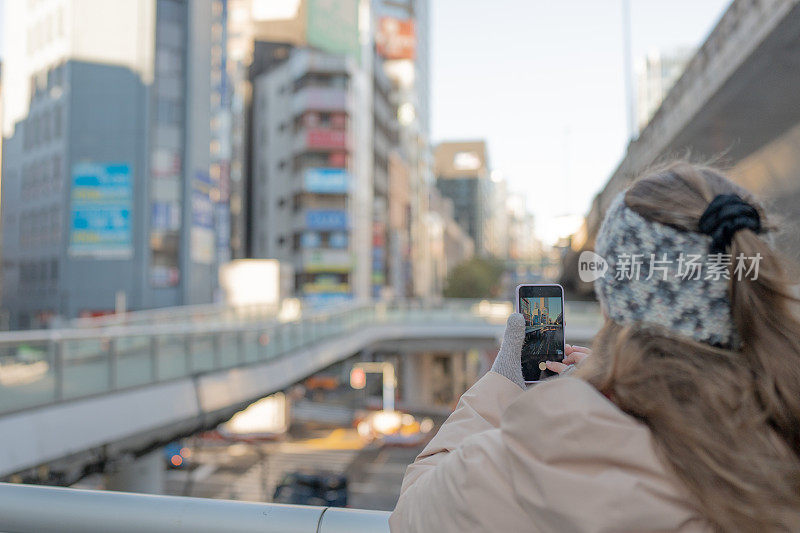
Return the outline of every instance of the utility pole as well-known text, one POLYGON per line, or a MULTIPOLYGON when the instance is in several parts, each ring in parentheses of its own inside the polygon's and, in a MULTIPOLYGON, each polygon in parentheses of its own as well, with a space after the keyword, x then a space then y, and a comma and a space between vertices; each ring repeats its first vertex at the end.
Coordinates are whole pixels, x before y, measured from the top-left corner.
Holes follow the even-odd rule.
POLYGON ((635 97, 633 93, 631 31, 630 0, 622 0, 622 20, 623 42, 623 72, 625 85, 628 134, 628 140, 630 141, 638 137, 635 110, 635 97))

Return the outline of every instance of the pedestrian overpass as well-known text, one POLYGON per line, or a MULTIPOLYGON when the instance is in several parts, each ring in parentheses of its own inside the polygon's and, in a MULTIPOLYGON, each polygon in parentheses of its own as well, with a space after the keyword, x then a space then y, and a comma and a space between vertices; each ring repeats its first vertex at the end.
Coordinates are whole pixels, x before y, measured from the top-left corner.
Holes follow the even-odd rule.
MULTIPOLYGON (((368 303, 263 320, 245 312, 237 320, 231 310, 225 310, 225 322, 208 315, 203 320, 185 323, 144 323, 58 330, 23 331, 0 334, 0 433, 4 440, 0 452, 0 478, 45 466, 57 473, 48 481, 66 483, 63 472, 75 472, 131 454, 137 456, 182 436, 214 427, 253 401, 286 388, 323 369, 373 346, 410 344, 417 348, 438 344, 462 351, 476 345, 496 346, 511 308, 508 302, 444 301, 434 304, 422 302, 368 303)), ((566 336, 574 342, 586 342, 597 328, 598 312, 577 305, 568 316, 573 320, 566 336)))
MULTIPOLYGON (((0 333, 0 478, 16 473, 100 469, 116 460, 144 455, 177 438, 215 426, 255 400, 285 388, 333 364, 372 346, 410 345, 404 355, 422 347, 438 346, 461 350, 480 344, 497 347, 512 306, 507 302, 444 300, 435 303, 412 301, 354 304, 292 315, 273 309, 204 308, 200 310, 174 309, 135 314, 131 321, 121 317, 74 325, 68 329, 0 333)), ((351 532, 388 530, 387 513, 315 507, 221 501, 0 483, 0 531, 106 531, 112 520, 117 531, 218 531, 225 528, 241 531, 351 532)), ((567 304, 567 338, 574 342, 588 342, 600 324, 596 305, 567 304)), ((50 484, 66 480, 50 476, 50 484)))

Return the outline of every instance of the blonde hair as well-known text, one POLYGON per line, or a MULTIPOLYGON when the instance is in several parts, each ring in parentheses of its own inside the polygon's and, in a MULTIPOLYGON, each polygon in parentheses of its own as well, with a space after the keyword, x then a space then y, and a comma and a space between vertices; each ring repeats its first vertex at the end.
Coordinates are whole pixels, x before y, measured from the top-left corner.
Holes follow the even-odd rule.
MULTIPOLYGON (((737 352, 703 344, 662 331, 656 333, 607 321, 593 343, 593 355, 579 373, 625 411, 650 427, 659 453, 686 486, 699 512, 721 531, 800 530, 800 323, 792 308, 796 301, 786 276, 786 262, 758 235, 747 229, 736 232, 729 251, 735 258, 740 252, 749 258, 761 253, 758 276, 735 281, 732 274, 729 289, 733 321, 744 343, 737 352)), ((644 217, 686 231, 698 231, 698 221, 711 200, 719 194, 737 194, 755 206, 769 229, 763 208, 748 193, 714 169, 680 161, 637 180, 625 195, 626 205, 644 217)))

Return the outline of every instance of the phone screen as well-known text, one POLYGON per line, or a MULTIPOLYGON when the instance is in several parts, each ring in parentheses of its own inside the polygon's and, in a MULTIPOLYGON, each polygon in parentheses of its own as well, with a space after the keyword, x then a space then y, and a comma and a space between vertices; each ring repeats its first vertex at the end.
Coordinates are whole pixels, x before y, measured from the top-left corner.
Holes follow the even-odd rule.
POLYGON ((521 358, 524 381, 537 381, 557 374, 545 368, 545 361, 561 361, 564 356, 565 343, 564 336, 563 290, 560 285, 521 285, 518 289, 518 310, 523 315, 525 322, 525 340, 523 345, 521 358))

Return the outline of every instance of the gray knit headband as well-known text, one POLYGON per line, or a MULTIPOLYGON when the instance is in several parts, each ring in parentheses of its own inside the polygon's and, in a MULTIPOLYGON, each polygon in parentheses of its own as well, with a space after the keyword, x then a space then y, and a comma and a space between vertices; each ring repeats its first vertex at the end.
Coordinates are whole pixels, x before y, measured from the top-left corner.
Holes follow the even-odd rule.
POLYGON ((609 318, 622 325, 635 325, 646 328, 663 328, 675 334, 713 345, 734 348, 740 345, 738 334, 732 320, 729 293, 728 266, 724 268, 726 275, 721 275, 722 266, 709 266, 713 259, 726 259, 708 254, 713 240, 709 235, 681 230, 646 219, 626 206, 623 192, 612 203, 599 231, 595 250, 608 264, 607 273, 595 280, 595 288, 599 301, 609 318), (696 272, 698 263, 707 267, 696 272))

